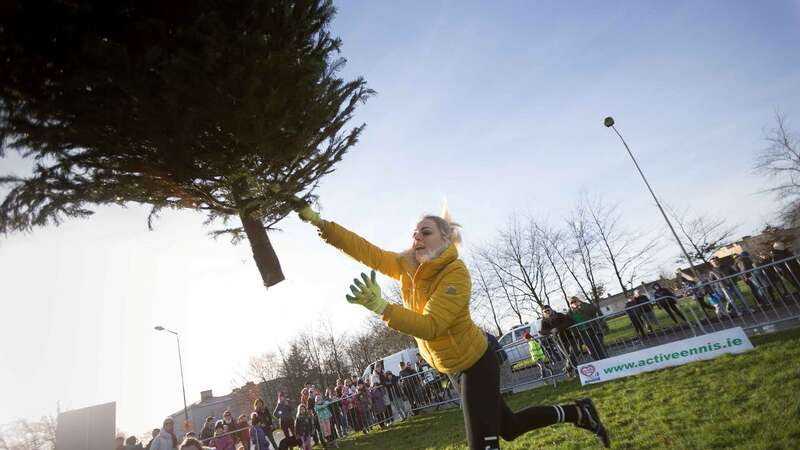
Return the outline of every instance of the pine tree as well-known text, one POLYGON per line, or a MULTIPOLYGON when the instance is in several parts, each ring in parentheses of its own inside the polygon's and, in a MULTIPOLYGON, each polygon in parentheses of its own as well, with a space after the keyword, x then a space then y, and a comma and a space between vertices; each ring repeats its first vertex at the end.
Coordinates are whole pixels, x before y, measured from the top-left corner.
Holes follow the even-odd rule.
POLYGON ((266 232, 291 211, 294 195, 314 202, 313 189, 357 140, 365 125, 345 127, 356 107, 373 93, 361 77, 347 82, 337 76, 345 61, 339 56, 341 41, 327 31, 336 10, 328 0, 207 0, 185 1, 135 0, 48 0, 19 2, 0 17, 0 159, 12 149, 37 163, 31 176, 0 175, 0 186, 8 191, 0 207, 0 232, 8 234, 91 214, 93 205, 140 203, 152 206, 147 226, 165 208, 205 211, 208 223, 220 221, 225 228, 213 231, 213 235, 231 234, 233 242, 247 237, 264 284, 269 287, 285 278, 266 232))
POLYGON ((280 370, 281 376, 285 378, 286 385, 289 390, 289 396, 298 400, 300 392, 306 382, 312 382, 315 380, 308 375, 311 370, 311 365, 307 358, 303 352, 301 346, 297 340, 291 342, 288 351, 285 353, 281 352, 282 362, 280 370))

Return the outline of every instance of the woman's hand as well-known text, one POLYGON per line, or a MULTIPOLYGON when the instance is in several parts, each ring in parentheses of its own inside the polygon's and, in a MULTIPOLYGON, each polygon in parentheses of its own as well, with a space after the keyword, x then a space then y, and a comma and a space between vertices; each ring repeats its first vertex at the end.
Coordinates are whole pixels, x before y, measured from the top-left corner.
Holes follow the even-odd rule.
POLYGON ((365 273, 360 274, 363 281, 356 278, 350 288, 353 295, 345 295, 348 302, 361 305, 379 315, 381 315, 387 306, 387 302, 382 299, 380 286, 377 284, 375 271, 373 270, 368 278, 365 273))
POLYGON ((298 214, 301 220, 308 222, 316 226, 321 222, 321 218, 318 212, 313 210, 310 205, 306 205, 306 206, 298 210, 298 214))

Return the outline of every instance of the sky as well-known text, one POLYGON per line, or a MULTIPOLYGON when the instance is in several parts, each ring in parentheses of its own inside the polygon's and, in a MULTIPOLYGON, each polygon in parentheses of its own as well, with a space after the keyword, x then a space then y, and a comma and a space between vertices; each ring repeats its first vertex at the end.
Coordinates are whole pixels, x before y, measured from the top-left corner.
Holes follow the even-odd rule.
MULTIPOLYGON (((409 246, 413 227, 421 213, 438 213, 445 197, 455 220, 464 226, 464 251, 495 238, 513 214, 559 223, 584 192, 621 204, 628 228, 666 233, 656 209, 617 137, 603 125, 603 118, 612 114, 662 201, 673 206, 728 219, 747 235, 770 221, 779 204, 762 192, 771 181, 752 171, 754 159, 779 109, 794 130, 800 130, 800 5, 799 1, 615 2, 387 2, 341 1, 331 30, 343 39, 344 78, 363 76, 377 94, 358 110, 352 124, 368 124, 360 141, 318 188, 323 216, 347 226, 384 248, 400 250, 409 246)), ((0 238, 0 281, 4 318, 0 333, 0 423, 55 413, 57 402, 63 410, 116 400, 118 429, 139 434, 182 407, 175 336, 152 330, 157 324, 180 332, 188 401, 197 401, 201 390, 212 389, 216 395, 228 393, 250 356, 277 349, 301 332, 314 332, 324 318, 341 334, 359 331, 370 313, 344 300, 351 279, 365 269, 319 239, 313 227, 289 216, 271 236, 287 280, 265 291, 247 245, 211 239, 201 214, 189 211, 165 212, 152 231, 147 230, 147 207, 98 207, 93 217, 0 238)), ((24 174, 28 163, 12 156, 0 161, 0 173, 24 174)), ((666 238, 661 261, 673 260, 677 252, 666 238)))

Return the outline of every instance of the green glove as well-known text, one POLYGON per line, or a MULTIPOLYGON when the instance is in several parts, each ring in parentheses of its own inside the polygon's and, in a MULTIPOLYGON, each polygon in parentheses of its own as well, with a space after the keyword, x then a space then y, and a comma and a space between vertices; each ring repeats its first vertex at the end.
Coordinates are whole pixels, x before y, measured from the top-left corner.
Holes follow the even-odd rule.
POLYGON ((313 210, 309 204, 305 204, 305 206, 299 209, 298 213, 301 220, 308 222, 315 226, 320 224, 321 220, 319 213, 313 210))
POLYGON ((363 282, 356 278, 350 288, 353 295, 346 295, 347 301, 354 304, 359 304, 381 316, 387 305, 386 301, 382 299, 380 286, 377 284, 375 271, 373 270, 368 278, 365 273, 360 274, 363 282))

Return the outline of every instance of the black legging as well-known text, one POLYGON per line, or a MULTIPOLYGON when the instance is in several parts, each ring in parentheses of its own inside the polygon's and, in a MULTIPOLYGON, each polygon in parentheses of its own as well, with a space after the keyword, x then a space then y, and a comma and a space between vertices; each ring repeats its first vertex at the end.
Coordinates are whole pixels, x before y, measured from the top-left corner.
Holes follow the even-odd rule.
POLYGON ((490 347, 476 363, 457 377, 460 388, 465 425, 468 444, 471 450, 499 449, 499 436, 508 442, 528 431, 561 422, 576 422, 578 417, 577 407, 573 405, 549 406, 532 406, 515 413, 510 410, 501 396, 499 386, 499 364, 494 351, 490 347))
POLYGON ((273 424, 268 424, 270 425, 263 425, 262 428, 266 437, 272 446, 273 448, 277 448, 277 444, 276 443, 273 435, 274 431, 273 424))

